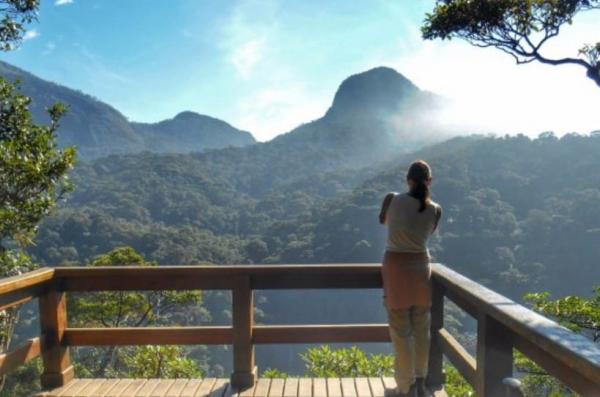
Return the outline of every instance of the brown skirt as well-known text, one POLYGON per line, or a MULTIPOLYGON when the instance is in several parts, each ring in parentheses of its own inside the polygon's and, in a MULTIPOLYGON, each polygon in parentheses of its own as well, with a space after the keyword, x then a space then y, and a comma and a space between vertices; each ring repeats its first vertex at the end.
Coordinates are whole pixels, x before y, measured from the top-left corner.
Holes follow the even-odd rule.
POLYGON ((413 306, 422 307, 427 307, 431 306, 431 270, 429 264, 429 256, 425 253, 407 253, 386 251, 384 255, 382 267, 382 275, 384 290, 384 303, 388 309, 407 309, 413 306))

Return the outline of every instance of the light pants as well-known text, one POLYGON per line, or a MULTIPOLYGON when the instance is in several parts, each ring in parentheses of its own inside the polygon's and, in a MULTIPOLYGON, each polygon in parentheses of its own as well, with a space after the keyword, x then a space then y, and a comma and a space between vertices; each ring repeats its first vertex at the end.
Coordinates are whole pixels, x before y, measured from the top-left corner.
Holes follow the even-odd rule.
POLYGON ((390 335, 395 351, 395 378, 399 392, 406 393, 417 377, 425 378, 427 374, 430 343, 430 307, 417 307, 413 306, 409 309, 387 309, 390 335))

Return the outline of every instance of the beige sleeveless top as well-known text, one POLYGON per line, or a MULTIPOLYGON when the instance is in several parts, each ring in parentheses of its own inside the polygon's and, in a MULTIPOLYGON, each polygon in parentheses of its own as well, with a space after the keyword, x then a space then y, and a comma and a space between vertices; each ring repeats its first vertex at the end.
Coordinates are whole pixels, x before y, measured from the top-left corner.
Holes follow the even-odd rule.
POLYGON ((420 205, 419 200, 405 193, 403 194, 395 194, 390 204, 386 214, 386 221, 388 228, 388 235, 386 247, 386 251, 395 252, 428 253, 427 241, 435 228, 440 206, 431 200, 423 212, 418 212, 420 205))

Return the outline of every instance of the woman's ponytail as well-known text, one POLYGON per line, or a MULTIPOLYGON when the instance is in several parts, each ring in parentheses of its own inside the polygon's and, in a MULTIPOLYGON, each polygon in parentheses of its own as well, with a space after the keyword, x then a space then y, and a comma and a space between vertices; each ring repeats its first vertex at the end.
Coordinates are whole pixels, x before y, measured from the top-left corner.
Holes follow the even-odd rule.
POLYGON ((430 199, 430 194, 427 182, 431 181, 431 170, 428 164, 425 161, 419 160, 412 163, 408 170, 406 179, 413 182, 410 190, 409 195, 419 200, 420 202, 420 207, 418 212, 423 212, 429 203, 430 199))

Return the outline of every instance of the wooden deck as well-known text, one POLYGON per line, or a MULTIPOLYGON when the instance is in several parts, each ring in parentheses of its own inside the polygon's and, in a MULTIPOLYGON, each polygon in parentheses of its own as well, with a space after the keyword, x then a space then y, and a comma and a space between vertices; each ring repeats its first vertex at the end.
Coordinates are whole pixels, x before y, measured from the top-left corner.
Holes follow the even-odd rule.
MULTIPOLYGON (((260 379, 256 382, 254 387, 241 391, 233 390, 228 379, 217 379, 213 378, 199 379, 76 379, 64 386, 48 392, 40 393, 38 397, 214 397, 383 397, 385 388, 395 388, 395 382, 393 378, 314 378, 260 379)), ((435 397, 447 397, 446 392, 439 391, 434 394, 435 397)))

